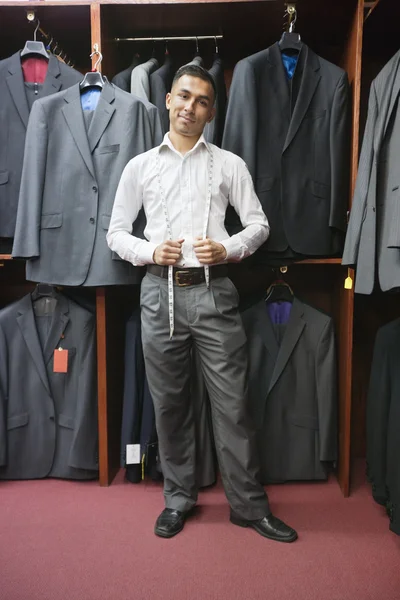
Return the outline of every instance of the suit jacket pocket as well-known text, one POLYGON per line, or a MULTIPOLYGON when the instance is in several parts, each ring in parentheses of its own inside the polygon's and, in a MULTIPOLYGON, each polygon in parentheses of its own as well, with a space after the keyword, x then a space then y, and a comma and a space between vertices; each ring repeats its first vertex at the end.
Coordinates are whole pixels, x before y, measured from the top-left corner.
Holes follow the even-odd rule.
POLYGON ((312 191, 313 195, 320 198, 329 199, 330 197, 330 185, 325 184, 318 182, 314 180, 312 183, 312 191))
POLYGON ((318 418, 310 415, 306 415, 293 413, 288 415, 288 419, 293 425, 304 428, 318 430, 319 426, 318 418))
POLYGON ((58 424, 63 427, 71 429, 74 429, 75 425, 75 419, 62 414, 59 414, 58 420, 58 424))
POLYGON ((43 214, 41 218, 41 229, 44 229, 57 228, 61 227, 63 220, 63 214, 61 213, 57 213, 53 214, 43 214))
POLYGON ((29 421, 29 417, 28 413, 21 413, 20 415, 16 415, 7 419, 7 430, 10 430, 27 425, 29 421))
POLYGON ((390 198, 385 199, 390 205, 391 210, 386 217, 386 219, 390 219, 390 228, 387 243, 387 248, 400 248, 400 202, 399 187, 395 186, 392 190, 390 198))
POLYGON ((269 177, 266 176, 262 177, 258 177, 256 180, 256 192, 259 192, 268 191, 272 189, 274 182, 274 177, 269 177))
POLYGON ((7 171, 0 171, 0 185, 5 184, 8 182, 9 176, 9 172, 7 171))
POLYGON ((103 214, 101 217, 101 224, 103 228, 103 229, 108 230, 109 228, 111 217, 111 215, 107 215, 103 214))
POLYGON ((120 144, 117 144, 113 145, 97 147, 94 151, 94 154, 107 154, 112 153, 119 152, 120 146, 120 144))

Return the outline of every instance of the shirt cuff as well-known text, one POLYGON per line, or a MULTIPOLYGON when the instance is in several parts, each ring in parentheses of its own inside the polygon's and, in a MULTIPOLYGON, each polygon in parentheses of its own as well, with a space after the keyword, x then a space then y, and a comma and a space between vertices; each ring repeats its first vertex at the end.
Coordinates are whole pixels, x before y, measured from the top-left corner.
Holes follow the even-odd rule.
POLYGON ((147 241, 143 241, 140 247, 138 254, 140 261, 143 265, 148 264, 154 264, 154 262, 153 258, 154 252, 157 247, 157 245, 153 243, 147 241))
POLYGON ((224 246, 227 254, 226 260, 232 262, 239 262, 241 259, 241 255, 242 255, 240 242, 233 237, 228 238, 219 242, 224 246))

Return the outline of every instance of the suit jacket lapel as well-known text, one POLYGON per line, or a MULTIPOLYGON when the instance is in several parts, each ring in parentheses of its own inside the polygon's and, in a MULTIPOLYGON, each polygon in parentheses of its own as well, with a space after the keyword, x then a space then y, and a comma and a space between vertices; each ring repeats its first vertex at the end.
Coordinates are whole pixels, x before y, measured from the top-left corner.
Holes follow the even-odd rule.
POLYGON ((10 74, 6 79, 9 90, 18 112, 23 123, 27 127, 29 116, 29 108, 26 95, 21 64, 20 54, 19 52, 13 55, 11 64, 8 69, 10 74))
POLYGON ((36 327, 35 319, 32 304, 31 296, 29 295, 25 297, 17 318, 17 322, 30 354, 33 362, 38 372, 40 378, 49 395, 51 395, 50 387, 48 380, 41 346, 36 327))
POLYGON ((400 75, 399 70, 400 56, 400 52, 399 50, 395 63, 385 86, 385 90, 379 112, 376 130, 377 135, 375 136, 374 143, 375 150, 379 150, 381 144, 386 132, 395 103, 400 92, 400 75))
POLYGON ((305 116, 321 77, 319 72, 320 66, 317 56, 304 44, 298 61, 304 60, 305 64, 300 86, 299 94, 294 109, 283 151, 284 152, 294 138, 305 116), (303 52, 305 56, 301 56, 303 52))
POLYGON ((112 104, 115 98, 115 90, 113 86, 109 84, 106 84, 103 89, 98 102, 89 130, 88 134, 90 151, 93 152, 110 121, 115 110, 115 108, 112 104))
POLYGON ((285 123, 289 126, 290 120, 290 105, 289 86, 282 60, 281 54, 278 43, 276 43, 269 48, 267 57, 268 61, 267 65, 271 69, 270 74, 273 84, 270 89, 270 91, 278 96, 278 106, 280 106, 285 123))
POLYGON ((277 382, 285 367, 305 326, 305 322, 302 317, 303 313, 302 303, 295 298, 285 333, 279 351, 272 376, 268 392, 269 394, 277 382))
POLYGON ((61 89, 62 85, 60 68, 59 61, 54 55, 50 55, 48 67, 46 77, 41 91, 37 96, 42 97, 48 96, 57 92, 61 89))
POLYGON ((50 331, 45 345, 44 352, 43 351, 45 365, 48 364, 55 350, 59 345, 61 337, 69 321, 69 304, 67 298, 61 295, 57 295, 57 305, 53 315, 50 331))
POLYGON ((95 178, 95 174, 92 159, 86 128, 82 111, 79 83, 66 90, 67 92, 64 98, 66 104, 62 109, 63 114, 72 135, 81 155, 91 175, 95 178))

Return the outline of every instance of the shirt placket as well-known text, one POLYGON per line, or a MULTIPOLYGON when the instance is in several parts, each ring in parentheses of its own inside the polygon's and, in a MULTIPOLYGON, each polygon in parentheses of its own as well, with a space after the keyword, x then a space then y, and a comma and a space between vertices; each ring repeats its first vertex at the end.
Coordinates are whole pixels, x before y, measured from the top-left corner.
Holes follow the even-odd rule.
POLYGON ((191 241, 193 238, 192 202, 190 169, 191 163, 191 155, 187 155, 182 159, 180 173, 181 207, 182 205, 182 236, 185 240, 182 253, 182 266, 185 266, 185 261, 193 258, 193 249, 191 241))

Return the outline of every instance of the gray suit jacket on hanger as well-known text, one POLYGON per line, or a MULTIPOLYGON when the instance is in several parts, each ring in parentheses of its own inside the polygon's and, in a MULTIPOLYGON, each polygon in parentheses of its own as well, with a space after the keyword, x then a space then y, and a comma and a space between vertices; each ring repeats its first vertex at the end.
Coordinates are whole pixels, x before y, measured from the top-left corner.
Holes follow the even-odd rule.
POLYGON ((377 274, 379 276, 381 290, 386 291, 400 286, 400 170, 398 158, 400 147, 398 139, 400 129, 398 101, 400 90, 400 75, 399 70, 400 50, 387 64, 372 83, 370 91, 368 114, 360 158, 356 187, 347 232, 343 257, 343 265, 356 265, 357 269, 355 288, 356 293, 372 294, 377 274))
POLYGON ((337 461, 337 390, 335 345, 333 321, 330 317, 295 298, 281 342, 268 314, 266 303, 262 300, 241 314, 248 341, 249 361, 249 405, 256 427, 262 482, 296 480, 327 479, 326 462, 337 461))
POLYGON ((106 240, 115 194, 123 169, 131 158, 154 147, 148 114, 143 102, 107 83, 102 90, 88 134, 82 111, 79 85, 34 103, 28 127, 16 230, 12 256, 28 258, 26 274, 28 280, 71 286, 94 286, 139 283, 141 271, 126 261, 114 260, 106 240))
POLYGON ((144 63, 140 64, 133 69, 131 76, 131 93, 140 98, 151 102, 151 98, 150 75, 160 66, 156 58, 152 58, 144 63))
POLYGON ((167 55, 165 58, 164 64, 158 69, 152 73, 150 77, 151 95, 152 102, 156 105, 159 111, 164 133, 169 131, 169 112, 166 106, 166 94, 171 91, 171 86, 175 71, 174 65, 171 56, 167 55))
POLYGON ((208 73, 213 77, 216 87, 217 92, 215 104, 216 112, 214 119, 210 123, 206 124, 204 131, 205 139, 210 142, 220 147, 221 146, 225 120, 227 97, 224 75, 224 68, 222 60, 218 54, 215 54, 213 64, 208 73))
MULTIPOLYGON (((21 176, 26 132, 29 116, 29 107, 27 102, 20 56, 20 51, 0 62, 0 237, 14 237, 21 176)), ((82 79, 82 75, 70 67, 60 62, 54 55, 50 55, 46 77, 42 88, 39 92, 37 98, 43 98, 73 85, 82 79)))
POLYGON ((61 294, 56 294, 57 304, 51 320, 51 326, 43 349, 38 335, 32 301, 30 294, 0 311, 0 479, 24 479, 41 478, 50 476, 77 479, 97 478, 98 465, 95 321, 95 316, 61 294), (68 373, 53 373, 53 355, 60 345, 68 351, 68 373))

